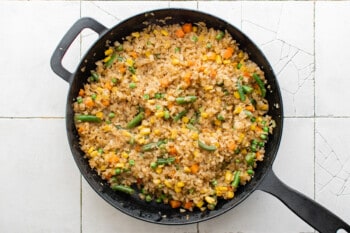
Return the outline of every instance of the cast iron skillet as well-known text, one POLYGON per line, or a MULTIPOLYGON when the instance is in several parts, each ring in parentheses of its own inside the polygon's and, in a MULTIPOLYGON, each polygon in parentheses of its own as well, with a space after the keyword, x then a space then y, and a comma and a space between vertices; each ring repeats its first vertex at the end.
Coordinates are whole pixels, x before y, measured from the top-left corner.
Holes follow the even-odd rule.
POLYGON ((238 29, 226 22, 212 15, 196 11, 180 9, 163 9, 144 13, 134 16, 109 29, 90 18, 80 18, 69 30, 58 45, 51 58, 51 67, 54 72, 70 84, 66 108, 66 126, 68 138, 72 153, 81 173, 94 190, 106 201, 119 210, 133 217, 152 223, 175 225, 195 223, 213 218, 224 213, 237 205, 245 199, 254 191, 258 189, 270 193, 278 198, 289 208, 308 223, 320 232, 335 232, 339 229, 344 229, 350 232, 350 226, 326 209, 309 198, 285 185, 275 175, 272 169, 272 165, 277 153, 282 134, 283 116, 282 100, 277 80, 270 65, 265 57, 256 45, 238 29), (173 209, 167 205, 152 203, 146 203, 138 198, 137 193, 132 196, 111 190, 106 182, 99 177, 95 171, 91 169, 80 148, 78 135, 74 123, 74 113, 72 107, 73 102, 79 91, 87 81, 90 71, 95 69, 95 62, 103 58, 107 41, 121 41, 126 36, 135 31, 139 31, 148 25, 144 22, 159 24, 168 24, 190 22, 194 23, 205 22, 207 26, 222 30, 227 30, 237 41, 242 49, 248 53, 251 59, 259 65, 264 72, 270 86, 267 97, 271 107, 268 114, 276 121, 276 127, 266 146, 266 155, 264 161, 258 164, 254 178, 246 185, 239 188, 232 200, 226 201, 221 200, 214 211, 201 212, 197 210, 193 212, 180 213, 178 209, 173 209), (75 73, 71 73, 63 67, 62 60, 67 50, 74 40, 85 27, 91 29, 99 34, 99 38, 88 51, 81 61, 75 73))

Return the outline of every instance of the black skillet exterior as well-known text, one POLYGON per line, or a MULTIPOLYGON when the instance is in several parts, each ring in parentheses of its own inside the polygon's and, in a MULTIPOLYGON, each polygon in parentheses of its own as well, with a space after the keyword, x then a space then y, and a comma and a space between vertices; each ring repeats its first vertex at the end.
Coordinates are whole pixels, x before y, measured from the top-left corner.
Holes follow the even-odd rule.
POLYGON ((228 23, 214 16, 204 13, 190 10, 178 9, 164 9, 141 14, 135 16, 120 23, 114 27, 102 33, 98 41, 94 44, 83 58, 75 73, 69 78, 70 88, 66 107, 66 120, 67 132, 70 145, 74 158, 83 176, 97 193, 110 204, 121 211, 133 217, 150 222, 164 224, 174 225, 195 223, 209 219, 218 216, 231 209, 248 197, 259 185, 271 168, 278 149, 282 133, 283 114, 282 107, 282 101, 279 87, 275 76, 270 65, 264 55, 252 41, 236 28, 228 23), (239 188, 232 200, 226 201, 220 201, 214 211, 202 212, 195 210, 194 212, 180 213, 178 209, 173 209, 166 205, 145 202, 140 200, 136 194, 131 196, 111 190, 106 182, 99 177, 95 171, 91 169, 80 148, 79 143, 79 137, 74 125, 74 114, 72 105, 80 89, 87 80, 90 70, 95 70, 95 62, 103 58, 107 42, 121 41, 126 36, 135 31, 141 30, 148 25, 144 22, 159 24, 168 24, 189 22, 194 23, 201 22, 205 22, 207 26, 222 30, 227 30, 240 45, 240 47, 249 54, 250 58, 259 65, 264 72, 269 84, 266 98, 267 98, 270 104, 270 109, 268 114, 272 116, 276 122, 276 127, 266 146, 266 155, 264 161, 258 164, 255 175, 251 182, 244 186, 239 188))

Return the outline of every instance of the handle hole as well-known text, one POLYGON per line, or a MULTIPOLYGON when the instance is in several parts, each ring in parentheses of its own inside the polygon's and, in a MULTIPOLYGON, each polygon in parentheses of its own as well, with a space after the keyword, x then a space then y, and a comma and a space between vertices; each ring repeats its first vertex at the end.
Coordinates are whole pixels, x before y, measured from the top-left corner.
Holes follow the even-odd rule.
POLYGON ((99 36, 96 32, 90 29, 87 28, 83 30, 81 34, 81 48, 82 56, 86 53, 93 44, 98 40, 99 36))
POLYGON ((347 230, 340 228, 342 229, 339 229, 335 232, 338 233, 350 233, 350 232, 347 231, 347 230))
POLYGON ((62 64, 64 68, 68 70, 69 72, 74 73, 79 63, 81 55, 80 53, 81 49, 81 41, 80 36, 77 36, 67 51, 62 60, 62 64))

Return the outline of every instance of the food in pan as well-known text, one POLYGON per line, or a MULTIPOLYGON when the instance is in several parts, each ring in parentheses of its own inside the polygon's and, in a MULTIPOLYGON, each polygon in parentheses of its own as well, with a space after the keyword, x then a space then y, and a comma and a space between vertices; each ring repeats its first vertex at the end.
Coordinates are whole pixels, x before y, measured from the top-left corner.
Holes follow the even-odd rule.
POLYGON ((164 203, 184 211, 198 208, 203 211, 215 209, 219 198, 232 199, 238 187, 251 180, 258 162, 264 159, 265 145, 274 127, 274 121, 267 113, 270 106, 265 98, 268 90, 266 80, 262 71, 239 46, 228 32, 207 28, 204 23, 164 25, 150 25, 142 31, 133 33, 121 41, 108 45, 104 59, 96 62, 97 69, 91 71, 91 75, 74 102, 75 122, 80 139, 81 148, 85 153, 91 167, 117 191, 136 195, 135 188, 141 191, 137 194, 147 202, 164 203))

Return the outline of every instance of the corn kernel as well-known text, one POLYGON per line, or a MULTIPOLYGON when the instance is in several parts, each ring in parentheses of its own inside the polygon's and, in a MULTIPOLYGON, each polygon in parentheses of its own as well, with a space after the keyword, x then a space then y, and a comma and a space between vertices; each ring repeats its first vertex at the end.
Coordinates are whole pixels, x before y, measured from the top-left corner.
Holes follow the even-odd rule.
POLYGON ((182 118, 182 122, 186 124, 187 123, 189 122, 189 118, 185 116, 182 118))
POLYGON ((199 136, 197 132, 193 132, 195 133, 192 133, 191 138, 194 140, 198 140, 199 136))
POLYGON ((133 66, 134 62, 132 59, 128 58, 126 61, 126 64, 129 66, 133 66))
POLYGON ((223 192, 224 192, 228 191, 228 187, 226 186, 218 186, 217 185, 216 190, 223 192))
POLYGON ((137 38, 141 35, 140 34, 139 32, 135 32, 131 33, 132 36, 136 38, 137 38))
POLYGON ((201 115, 202 118, 208 118, 208 113, 204 112, 202 112, 201 115))
POLYGON ((216 55, 216 56, 215 60, 217 64, 222 64, 222 59, 220 55, 216 55))
POLYGON ((213 197, 207 196, 206 195, 205 200, 208 204, 214 204, 215 203, 215 199, 213 197))
POLYGON ((160 135, 161 133, 161 131, 159 129, 155 129, 154 132, 155 135, 160 135))
POLYGON ((103 61, 104 62, 106 63, 107 62, 111 59, 111 56, 108 56, 104 58, 103 61))
POLYGON ((234 197, 234 192, 232 191, 228 191, 226 194, 226 198, 231 199, 234 197))
POLYGON ((202 58, 203 61, 207 61, 208 60, 208 56, 207 55, 203 55, 202 58))
POLYGON ((184 168, 184 172, 187 173, 191 173, 191 169, 189 167, 185 166, 184 168))
POLYGON ((187 134, 189 130, 187 128, 186 129, 184 125, 182 129, 181 130, 181 131, 183 134, 187 134))
POLYGON ((246 149, 245 148, 241 150, 241 154, 244 155, 246 155, 248 153, 246 149))
POLYGON ((216 119, 214 123, 215 123, 216 126, 221 126, 222 121, 221 123, 221 121, 216 119))
POLYGON ((100 118, 101 119, 102 119, 104 115, 103 112, 97 112, 96 115, 96 117, 100 118))
POLYGON ((163 170, 163 168, 161 167, 157 167, 155 171, 156 171, 157 174, 161 174, 163 170))
POLYGON ((111 130, 111 126, 109 125, 104 125, 102 128, 103 131, 105 132, 109 132, 111 130))
POLYGON ((163 112, 165 111, 159 111, 155 113, 155 116, 159 118, 163 118, 165 113, 163 112))
POLYGON ((256 124, 252 124, 250 127, 250 128, 253 132, 256 128, 256 124))
POLYGON ((151 131, 150 128, 143 128, 140 132, 140 134, 145 135, 149 135, 151 131))
POLYGON ((159 31, 155 29, 154 31, 153 29, 153 33, 156 35, 159 34, 159 31))
POLYGON ((268 109, 268 105, 266 104, 261 104, 263 105, 259 106, 260 110, 267 111, 268 109))
POLYGON ((180 193, 182 190, 182 188, 176 186, 175 185, 174 190, 176 193, 180 193))
POLYGON ((136 75, 132 75, 131 78, 133 82, 138 82, 139 81, 136 75))
POLYGON ((239 59, 243 58, 244 54, 241 50, 238 55, 238 58, 241 58, 239 59))
POLYGON ((243 141, 244 137, 245 137, 243 133, 240 133, 239 136, 238 142, 241 143, 243 141))
POLYGON ((118 90, 118 88, 116 87, 112 87, 112 93, 116 93, 118 90))
POLYGON ((207 191, 208 190, 204 188, 199 191, 201 194, 205 194, 207 191))
POLYGON ((232 181, 233 177, 233 173, 230 171, 226 171, 225 174, 225 182, 229 183, 230 182, 232 181))
POLYGON ((124 152, 122 152, 121 157, 127 159, 129 157, 128 153, 124 152))
POLYGON ((150 123, 153 124, 154 124, 156 120, 155 117, 151 117, 150 119, 150 123))
POLYGON ((150 57, 151 53, 150 51, 146 51, 145 53, 146 57, 150 57))
POLYGON ((177 137, 177 130, 171 130, 171 138, 174 139, 177 137))
POLYGON ((261 117, 257 117, 256 122, 260 123, 262 120, 262 118, 261 117))
POLYGON ((185 186, 184 182, 180 181, 176 183, 176 186, 180 188, 184 187, 185 186))
POLYGON ((215 142, 214 144, 218 149, 220 147, 220 143, 219 142, 215 142))
POLYGON ((131 133, 127 132, 129 131, 123 130, 122 133, 123 136, 127 137, 131 137, 131 133))
POLYGON ((173 65, 178 65, 180 63, 179 59, 175 58, 174 57, 171 61, 173 65))
POLYGON ((234 91, 234 93, 233 93, 235 98, 238 99, 240 99, 240 96, 238 91, 234 91))
POLYGON ((223 60, 223 64, 230 64, 230 60, 223 60))
POLYGON ((201 200, 195 203, 195 205, 199 208, 201 208, 203 206, 204 202, 204 201, 201 200))
POLYGON ((197 32, 198 28, 197 26, 193 26, 192 29, 193 32, 197 32))
POLYGON ((94 150, 90 155, 93 157, 95 157, 99 154, 98 151, 94 150))
POLYGON ((165 180, 164 183, 168 188, 172 188, 172 185, 170 181, 169 180, 165 180))
POLYGON ((205 92, 206 91, 213 90, 213 86, 211 85, 207 85, 205 86, 204 87, 205 92))
POLYGON ((194 157, 198 157, 200 154, 199 150, 195 150, 194 153, 194 157))
POLYGON ((168 36, 169 32, 168 34, 168 31, 164 30, 161 30, 161 34, 165 36, 168 36))
POLYGON ((124 163, 117 163, 116 166, 118 168, 124 168, 124 163))
POLYGON ((238 114, 242 111, 242 107, 240 106, 236 106, 235 111, 234 109, 234 114, 238 114))
POLYGON ((156 185, 159 185, 160 184, 160 180, 158 179, 153 179, 153 183, 156 185))
POLYGON ((111 55, 113 53, 113 49, 112 48, 108 48, 110 49, 105 50, 104 54, 107 56, 111 55))
POLYGON ((88 151, 88 154, 90 154, 96 149, 94 147, 90 147, 88 151))
POLYGON ((141 138, 137 139, 136 142, 141 145, 145 144, 146 141, 145 140, 142 136, 141 138))

